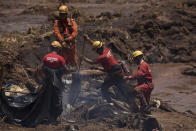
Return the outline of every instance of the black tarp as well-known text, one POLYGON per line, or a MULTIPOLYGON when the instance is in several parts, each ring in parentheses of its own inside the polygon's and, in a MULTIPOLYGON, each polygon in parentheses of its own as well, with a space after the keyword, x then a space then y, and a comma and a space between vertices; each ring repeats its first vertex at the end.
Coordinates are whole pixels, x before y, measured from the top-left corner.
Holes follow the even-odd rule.
POLYGON ((29 94, 21 96, 13 96, 15 97, 9 96, 5 96, 5 92, 3 91, 0 92, 0 114, 5 117, 5 121, 12 123, 15 123, 20 124, 27 127, 32 127, 37 125, 38 124, 48 124, 56 121, 57 117, 61 114, 63 110, 62 107, 62 99, 63 85, 61 81, 62 71, 61 69, 52 69, 45 67, 43 69, 46 77, 43 85, 40 91, 36 94, 29 94))

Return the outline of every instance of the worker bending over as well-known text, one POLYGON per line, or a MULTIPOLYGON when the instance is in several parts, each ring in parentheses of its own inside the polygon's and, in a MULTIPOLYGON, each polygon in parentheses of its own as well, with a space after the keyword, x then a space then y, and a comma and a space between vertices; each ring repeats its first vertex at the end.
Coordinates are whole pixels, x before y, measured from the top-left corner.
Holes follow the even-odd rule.
POLYGON ((136 105, 135 106, 137 111, 145 109, 147 105, 149 105, 151 93, 154 87, 154 83, 152 81, 151 69, 149 65, 144 61, 143 57, 143 53, 140 51, 135 51, 133 54, 133 58, 134 62, 138 65, 138 69, 137 73, 127 77, 129 78, 127 79, 136 79, 138 83, 138 85, 134 88, 136 101, 135 102, 136 105), (139 100, 139 104, 138 102, 137 100, 139 100))
POLYGON ((42 70, 44 74, 44 83, 42 88, 43 91, 44 89, 42 99, 44 100, 43 105, 45 105, 44 108, 47 108, 44 110, 43 117, 45 114, 45 119, 48 119, 48 122, 52 122, 50 123, 56 122, 57 117, 61 114, 63 110, 62 105, 62 99, 63 85, 61 79, 62 75, 67 72, 66 64, 64 58, 58 54, 61 50, 62 46, 61 45, 58 41, 55 41, 51 43, 51 53, 45 55, 42 60, 42 70))
POLYGON ((119 93, 127 100, 127 93, 125 92, 126 84, 126 80, 123 79, 123 74, 122 70, 121 65, 117 62, 112 54, 112 53, 102 42, 98 41, 93 41, 86 35, 84 35, 85 39, 87 39, 92 45, 92 49, 98 53, 99 55, 96 59, 92 60, 88 58, 84 57, 84 60, 89 63, 92 64, 101 64, 105 70, 102 71, 107 72, 107 76, 105 77, 104 82, 101 86, 101 90, 103 98, 107 100, 107 102, 112 103, 110 94, 108 90, 112 85, 114 85, 116 86, 119 93))

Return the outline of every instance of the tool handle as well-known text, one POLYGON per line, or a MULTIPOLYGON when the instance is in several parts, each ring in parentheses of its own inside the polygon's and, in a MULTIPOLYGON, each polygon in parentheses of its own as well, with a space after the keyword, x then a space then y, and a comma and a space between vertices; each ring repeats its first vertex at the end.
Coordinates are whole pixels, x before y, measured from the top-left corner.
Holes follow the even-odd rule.
POLYGON ((122 67, 125 73, 129 74, 130 72, 127 66, 126 65, 125 61, 120 62, 122 63, 122 67))

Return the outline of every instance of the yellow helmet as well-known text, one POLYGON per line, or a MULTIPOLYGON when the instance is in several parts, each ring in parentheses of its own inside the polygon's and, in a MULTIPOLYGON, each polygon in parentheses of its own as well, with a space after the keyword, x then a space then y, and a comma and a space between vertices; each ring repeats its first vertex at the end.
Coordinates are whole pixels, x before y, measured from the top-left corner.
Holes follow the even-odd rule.
POLYGON ((61 48, 62 46, 58 41, 54 41, 51 43, 51 47, 56 48, 61 48))
POLYGON ((138 51, 134 51, 133 54, 133 58, 137 57, 138 56, 143 55, 143 53, 141 51, 137 50, 138 51))
POLYGON ((59 8, 59 13, 68 13, 68 7, 65 5, 61 5, 59 8))
POLYGON ((99 41, 95 41, 94 43, 93 41, 92 48, 94 49, 98 49, 102 47, 103 45, 103 43, 99 41))

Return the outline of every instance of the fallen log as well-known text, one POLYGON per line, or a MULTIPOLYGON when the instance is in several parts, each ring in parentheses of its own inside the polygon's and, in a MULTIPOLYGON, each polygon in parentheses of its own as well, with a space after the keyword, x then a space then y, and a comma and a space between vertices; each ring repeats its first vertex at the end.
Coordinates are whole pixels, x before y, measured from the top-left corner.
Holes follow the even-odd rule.
MULTIPOLYGON (((80 70, 79 74, 82 80, 88 80, 90 76, 91 77, 95 77, 102 76, 104 75, 104 72, 100 70, 96 69, 88 69, 86 70, 80 70)), ((31 74, 37 73, 37 69, 29 68, 25 68, 25 70, 28 70, 26 71, 33 73, 31 74)), ((72 73, 71 72, 67 74, 64 78, 71 80, 72 78, 72 73)))
POLYGON ((87 79, 88 81, 89 77, 96 77, 105 75, 104 74, 104 72, 96 69, 90 69, 86 70, 82 70, 80 71, 80 75, 83 80, 87 79))
POLYGON ((118 101, 114 99, 112 99, 112 101, 114 104, 116 106, 122 110, 126 111, 130 111, 130 109, 129 105, 123 102, 118 101))

